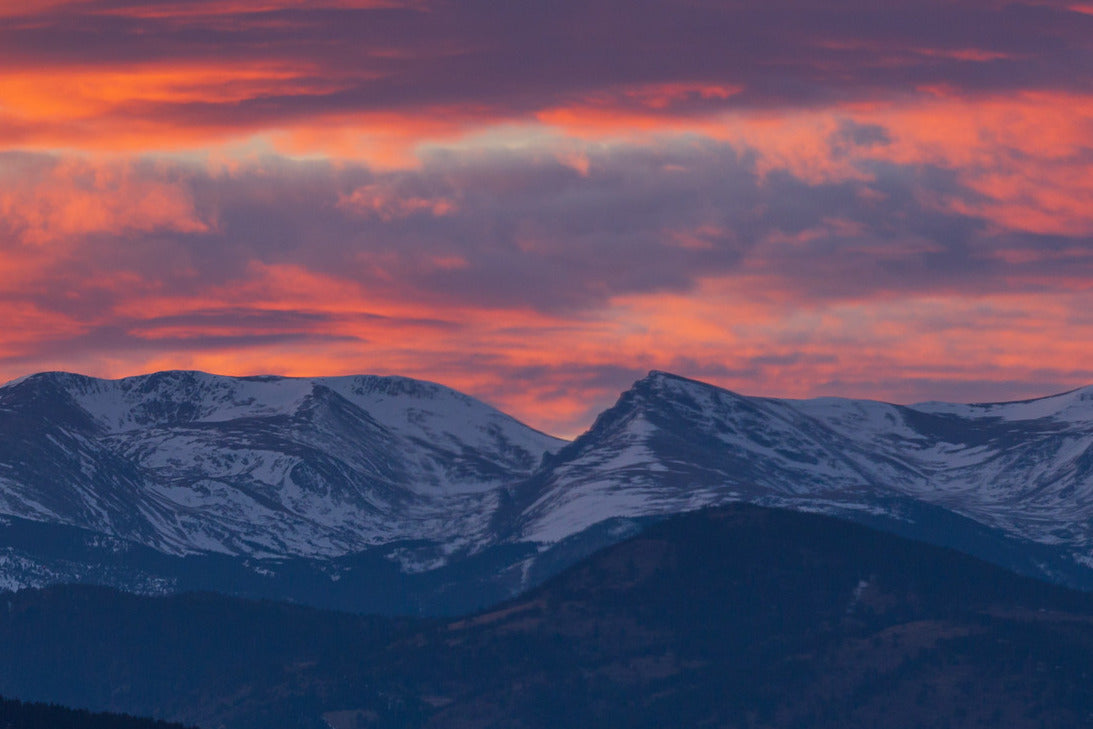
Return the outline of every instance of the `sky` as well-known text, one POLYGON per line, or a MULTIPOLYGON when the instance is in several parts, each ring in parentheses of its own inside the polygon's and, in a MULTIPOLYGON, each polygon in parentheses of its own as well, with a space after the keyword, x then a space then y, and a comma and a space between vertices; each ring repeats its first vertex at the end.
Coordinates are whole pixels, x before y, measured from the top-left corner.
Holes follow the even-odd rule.
POLYGON ((1093 383, 1093 2, 962 0, 549 0, 0 0, 0 380, 56 369, 113 378, 166 369, 196 369, 229 375, 397 374, 437 381, 483 399, 542 430, 571 437, 649 369, 666 370, 754 395, 866 397, 896 402, 1005 400, 1043 395, 1093 383))

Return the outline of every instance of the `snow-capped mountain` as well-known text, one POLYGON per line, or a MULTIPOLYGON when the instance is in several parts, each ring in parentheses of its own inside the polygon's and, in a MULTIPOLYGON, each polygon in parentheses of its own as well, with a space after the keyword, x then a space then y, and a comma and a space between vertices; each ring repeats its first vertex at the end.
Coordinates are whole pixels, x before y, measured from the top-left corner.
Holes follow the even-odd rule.
POLYGON ((910 406, 829 398, 801 401, 749 397, 658 371, 636 383, 579 438, 569 444, 533 430, 480 402, 438 385, 396 377, 230 378, 191 372, 168 372, 113 381, 59 373, 38 374, 0 387, 0 589, 60 581, 93 581, 146 593, 176 589, 213 589, 363 610, 451 612, 505 597, 598 548, 633 533, 643 521, 734 500, 833 513, 975 554, 1026 572, 1093 590, 1093 388, 1027 402, 978 405, 932 403, 910 406))
POLYGON ((627 517, 674 513, 735 500, 840 514, 934 541, 964 548, 1029 571, 1093 587, 1087 568, 1093 567, 1093 387, 1026 402, 970 405, 931 403, 907 406, 848 399, 783 400, 742 396, 718 387, 655 371, 637 383, 583 435, 554 456, 549 466, 521 487, 518 514, 511 526, 515 539, 547 543, 590 526, 606 516, 627 517), (1003 560, 991 550, 1024 552, 1003 560))
POLYGON ((248 556, 331 557, 398 540, 428 537, 454 548, 486 539, 480 532, 497 506, 498 488, 526 477, 561 442, 532 429, 474 399, 438 385, 395 377, 357 377, 294 379, 274 377, 228 378, 193 372, 167 372, 111 382, 58 372, 37 375, 0 387, 0 513, 38 521, 71 525, 132 541, 168 554, 217 553, 248 556))

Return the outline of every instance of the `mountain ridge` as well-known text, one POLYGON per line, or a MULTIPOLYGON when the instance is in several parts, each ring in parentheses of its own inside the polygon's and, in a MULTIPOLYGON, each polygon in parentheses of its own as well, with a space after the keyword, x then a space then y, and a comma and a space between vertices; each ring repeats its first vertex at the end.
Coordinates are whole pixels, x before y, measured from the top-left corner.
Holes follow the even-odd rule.
MULTIPOLYGON (((1081 419, 1073 416, 1073 401, 1063 408, 1043 409, 1042 403, 1068 395, 1082 403, 1093 400, 1093 387, 1036 400, 983 404, 925 408, 872 401, 829 398, 789 400, 745 396, 679 376, 654 371, 621 396, 617 403, 597 419, 596 425, 556 455, 583 456, 589 452, 596 438, 635 442, 639 450, 657 446, 666 452, 665 438, 681 439, 681 432, 720 452, 722 470, 716 474, 721 484, 746 481, 742 475, 756 470, 755 461, 765 460, 764 487, 789 496, 807 486, 810 493, 835 491, 834 487, 866 486, 877 491, 902 481, 900 493, 929 499, 925 481, 954 478, 945 468, 964 471, 956 476, 964 477, 997 454, 973 452, 975 448, 1010 438, 1004 445, 1021 447, 1020 438, 1040 438, 1049 447, 1067 446, 1058 479, 1069 479, 1062 491, 1089 474, 1073 472, 1071 453, 1093 449, 1093 405, 1081 419), (604 433, 621 420, 639 426, 628 431, 604 433), (1028 404, 1042 404, 1036 412, 1028 412, 1028 404), (737 473, 728 473, 728 465, 739 465, 737 473), (1014 423, 1023 423, 1027 429, 1019 431, 1014 423), (967 442, 948 440, 958 435, 967 442)), ((669 460, 681 461, 685 448, 681 444, 656 462, 662 465, 669 460)), ((707 457, 692 461, 708 466, 713 460, 707 457)), ((987 524, 986 514, 973 514, 987 524)))
MULTIPOLYGON (((63 373, 37 374, 0 389, 0 408, 18 399, 44 401, 53 420, 45 423, 42 464, 70 463, 66 482, 74 492, 106 471, 97 493, 73 494, 84 518, 103 517, 102 531, 129 538, 125 525, 108 521, 126 517, 121 500, 155 521, 163 541, 148 546, 180 554, 214 551, 248 553, 264 549, 272 555, 342 554, 370 546, 369 535, 386 542, 399 530, 389 519, 403 514, 382 513, 385 506, 419 502, 428 497, 489 501, 491 488, 530 472, 558 442, 467 396, 444 387, 401 378, 357 377, 331 378, 228 378, 193 372, 176 371, 110 381, 63 373), (218 510, 229 506, 229 526, 266 518, 271 524, 253 545, 224 543, 219 530, 200 523, 195 531, 171 522, 209 515, 209 491, 218 510), (308 522, 320 515, 356 517, 343 525, 365 535, 351 535, 336 523, 323 523, 313 530, 308 522), (94 501, 113 486, 118 493, 112 504, 94 501), (307 501, 324 489, 330 498, 312 504, 307 501), (293 530, 303 532, 293 543, 293 530)), ((22 510, 5 505, 11 515, 65 518, 40 499, 26 498, 22 510)), ((34 471, 6 491, 9 497, 34 480, 34 471)), ((39 492, 57 499, 56 477, 50 488, 39 492)), ((5 465, 12 472, 12 461, 25 460, 16 451, 5 465)), ((148 527, 131 535, 146 543, 148 527)), ((403 536, 419 536, 404 524, 403 536)), ((0 480, 14 481, 1 471, 0 480)))
POLYGON ((350 376, 329 378, 227 377, 180 370, 109 381, 68 373, 40 373, 0 386, 0 516, 79 529, 50 536, 63 558, 3 539, 35 530, 32 525, 0 526, 0 586, 40 585, 56 581, 100 581, 145 592, 200 587, 200 571, 222 575, 205 586, 248 585, 240 594, 308 600, 308 594, 327 594, 325 605, 347 607, 357 594, 362 609, 453 612, 475 606, 466 595, 479 587, 491 600, 526 588, 591 551, 669 515, 737 500, 828 513, 965 551, 1022 572, 1093 590, 1093 387, 1010 403, 904 405, 838 398, 791 400, 748 396, 655 369, 627 390, 571 443, 551 438, 450 387, 398 377, 350 376), (367 590, 407 595, 402 604, 364 599, 367 590), (429 594, 464 594, 458 603, 429 594))

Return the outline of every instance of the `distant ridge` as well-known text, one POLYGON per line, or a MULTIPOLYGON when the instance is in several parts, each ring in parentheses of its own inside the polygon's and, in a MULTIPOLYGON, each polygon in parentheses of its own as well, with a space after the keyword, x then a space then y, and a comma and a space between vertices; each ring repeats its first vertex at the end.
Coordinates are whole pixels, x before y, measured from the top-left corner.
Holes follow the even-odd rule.
POLYGON ((0 386, 0 589, 86 581, 144 593, 207 589, 363 611, 446 614, 488 604, 536 583, 583 556, 672 514, 738 501, 830 513, 977 555, 1021 572, 1093 590, 1093 388, 1011 403, 901 405, 835 398, 798 400, 752 397, 655 370, 634 384, 579 437, 568 443, 536 431, 487 405, 441 385, 399 377, 353 376, 324 378, 227 377, 176 370, 112 381, 68 373, 41 373, 0 386))
POLYGON ((742 501, 838 514, 919 538, 964 549, 1019 570, 1087 588, 1093 585, 1093 387, 1029 401, 967 405, 936 403, 912 406, 836 398, 785 400, 746 396, 668 373, 654 371, 637 382, 582 435, 550 458, 550 465, 519 487, 519 502, 510 525, 514 539, 549 541, 583 530, 605 517, 636 517, 683 512, 709 504, 742 501))

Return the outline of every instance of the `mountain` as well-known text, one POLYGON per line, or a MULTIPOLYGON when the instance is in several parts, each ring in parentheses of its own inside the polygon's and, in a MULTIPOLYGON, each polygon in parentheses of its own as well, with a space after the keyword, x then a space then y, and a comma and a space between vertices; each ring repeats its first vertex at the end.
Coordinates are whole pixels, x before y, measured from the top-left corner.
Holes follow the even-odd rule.
POLYGON ((530 474, 545 453, 562 445, 478 401, 441 386, 394 377, 292 378, 226 378, 194 372, 166 372, 112 382, 60 373, 33 376, 0 388, 0 463, 0 507, 6 513, 33 520, 74 525, 140 543, 168 554, 216 553, 234 555, 328 557, 428 533, 455 549, 479 539, 483 518, 496 508, 496 488, 530 474))
POLYGON ((660 518, 707 506, 740 501, 834 514, 975 555, 1026 574, 1093 591, 1093 387, 1027 402, 972 405, 931 403, 909 406, 844 399, 789 400, 749 397, 666 373, 653 372, 638 382, 571 444, 546 436, 471 398, 438 385, 396 377, 232 378, 193 372, 166 372, 110 382, 66 373, 38 374, 0 387, 0 589, 83 581, 146 594, 206 590, 362 612, 450 615, 493 604, 540 582, 597 549, 626 538, 660 518))
POLYGON ((518 487, 507 514, 511 540, 550 543, 607 518, 665 515, 737 500, 841 515, 913 537, 961 549, 1022 572, 1093 590, 1093 387, 1025 402, 971 405, 929 403, 912 406, 833 398, 794 401, 742 396, 714 386, 655 371, 621 396, 615 406, 600 415, 590 430, 549 458, 547 466, 518 487))
POLYGON ((492 541, 488 526, 506 486, 525 478, 562 442, 534 430, 476 400, 438 385, 396 377, 283 378, 275 377, 229 378, 194 372, 166 372, 110 382, 61 372, 36 375, 0 387, 0 564, 0 585, 11 588, 62 581, 92 581, 146 592, 251 583, 255 592, 299 599, 348 578, 342 592, 350 602, 370 579, 386 571, 412 576, 446 564, 454 553, 478 552, 492 541))
POLYGON ((0 693, 147 715, 229 729, 538 727, 683 726, 826 729, 952 727, 1069 728, 1093 723, 1093 596, 1021 577, 965 555, 821 515, 739 504, 675 517, 652 526, 640 535, 597 552, 531 591, 485 612, 449 620, 372 618, 205 594, 150 598, 83 586, 62 586, 8 595, 0 606, 0 693))

